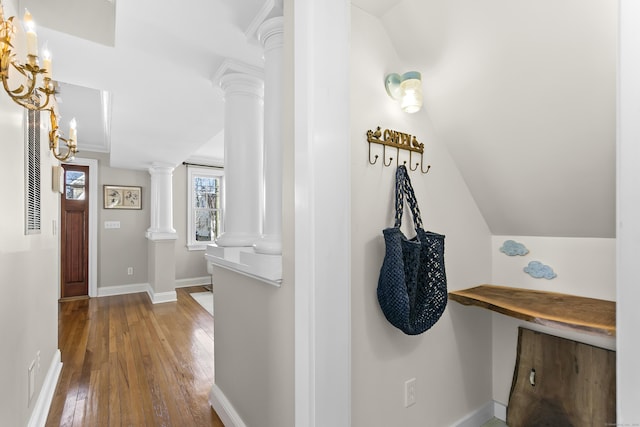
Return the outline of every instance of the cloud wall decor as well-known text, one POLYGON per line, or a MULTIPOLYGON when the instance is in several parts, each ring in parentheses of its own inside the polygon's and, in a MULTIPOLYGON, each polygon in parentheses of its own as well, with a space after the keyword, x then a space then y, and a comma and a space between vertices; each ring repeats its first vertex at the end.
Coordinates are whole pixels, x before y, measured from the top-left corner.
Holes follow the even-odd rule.
POLYGON ((542 278, 550 280, 558 276, 556 274, 550 266, 545 265, 538 261, 532 261, 523 269, 526 273, 535 278, 542 278))
POLYGON ((509 256, 523 256, 529 253, 529 251, 524 244, 517 242, 513 240, 506 240, 500 248, 499 250, 505 254, 509 256))

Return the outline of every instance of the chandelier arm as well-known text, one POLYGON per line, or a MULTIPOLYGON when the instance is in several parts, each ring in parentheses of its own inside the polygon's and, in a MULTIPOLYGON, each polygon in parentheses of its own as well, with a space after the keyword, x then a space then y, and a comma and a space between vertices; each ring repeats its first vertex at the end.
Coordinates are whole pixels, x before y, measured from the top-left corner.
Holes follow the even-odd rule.
MULTIPOLYGON (((54 90, 49 89, 50 79, 45 77, 43 87, 36 87, 38 75, 46 72, 46 70, 38 66, 34 56, 29 56, 29 63, 25 64, 21 64, 16 61, 11 49, 11 37, 7 35, 1 39, 3 44, 0 59, 0 76, 2 79, 4 89, 14 102, 23 107, 33 111, 37 111, 46 109, 49 103, 50 95, 54 94, 54 90), (26 87, 24 83, 14 89, 10 88, 9 83, 9 71, 11 67, 26 79, 26 87), (41 95, 45 97, 45 103, 34 102, 34 98, 40 99, 41 95)), ((5 34, 9 33, 4 24, 2 29, 5 34)))
POLYGON ((49 133, 49 147, 54 157, 60 161, 65 161, 74 156, 77 152, 77 147, 73 145, 71 141, 59 135, 59 129, 56 115, 53 106, 45 109, 50 112, 51 129, 49 133), (59 151, 60 141, 62 141, 67 148, 66 154, 62 155, 59 151))
MULTIPOLYGON (((68 145, 69 144, 65 144, 67 147, 67 151, 65 155, 64 156, 59 153, 55 153, 57 152, 55 150, 51 150, 52 153, 57 160, 61 161, 65 161, 72 157, 76 154, 76 150, 68 145)), ((63 139, 65 142, 67 141, 63 139)))

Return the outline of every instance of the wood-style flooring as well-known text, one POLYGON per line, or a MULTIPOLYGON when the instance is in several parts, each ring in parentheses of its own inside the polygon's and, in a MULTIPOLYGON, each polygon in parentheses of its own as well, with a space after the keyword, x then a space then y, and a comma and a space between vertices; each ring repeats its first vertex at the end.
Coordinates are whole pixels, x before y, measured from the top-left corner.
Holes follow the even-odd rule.
POLYGON ((208 394, 214 381, 214 354, 213 317, 187 294, 194 292, 203 292, 203 287, 177 288, 178 301, 153 305, 144 293, 59 302, 59 347, 61 351, 63 367, 45 426, 158 426, 197 427, 204 426, 225 427, 208 403, 208 394))

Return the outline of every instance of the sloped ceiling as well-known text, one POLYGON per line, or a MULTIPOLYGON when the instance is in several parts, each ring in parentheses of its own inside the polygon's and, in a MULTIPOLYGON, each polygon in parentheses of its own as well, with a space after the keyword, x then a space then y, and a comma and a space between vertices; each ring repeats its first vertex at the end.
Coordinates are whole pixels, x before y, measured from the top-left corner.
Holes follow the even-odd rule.
POLYGON ((615 237, 615 147, 617 2, 608 0, 562 0, 558 1, 490 0, 479 2, 475 0, 355 0, 353 4, 378 17, 382 29, 386 30, 403 62, 388 72, 402 72, 415 69, 423 73, 425 107, 420 113, 431 120, 439 137, 447 145, 493 234, 571 237, 615 237))

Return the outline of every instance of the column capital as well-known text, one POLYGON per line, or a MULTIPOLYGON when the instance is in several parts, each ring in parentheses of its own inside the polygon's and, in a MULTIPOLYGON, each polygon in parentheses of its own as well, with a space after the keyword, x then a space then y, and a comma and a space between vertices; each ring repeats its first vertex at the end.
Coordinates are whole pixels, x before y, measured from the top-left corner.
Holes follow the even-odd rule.
POLYGON ((223 75, 220 79, 220 86, 225 93, 225 98, 233 94, 250 95, 254 96, 262 100, 264 96, 264 81, 258 77, 250 74, 240 73, 232 73, 223 75))
POLYGON ((258 29, 257 34, 259 40, 266 50, 267 50, 283 46, 284 42, 283 38, 284 28, 284 18, 281 16, 277 16, 266 20, 262 23, 258 29))
POLYGON ((158 163, 153 163, 148 169, 149 174, 153 176, 154 175, 172 175, 172 174, 175 169, 175 167, 171 165, 160 164, 158 163))

